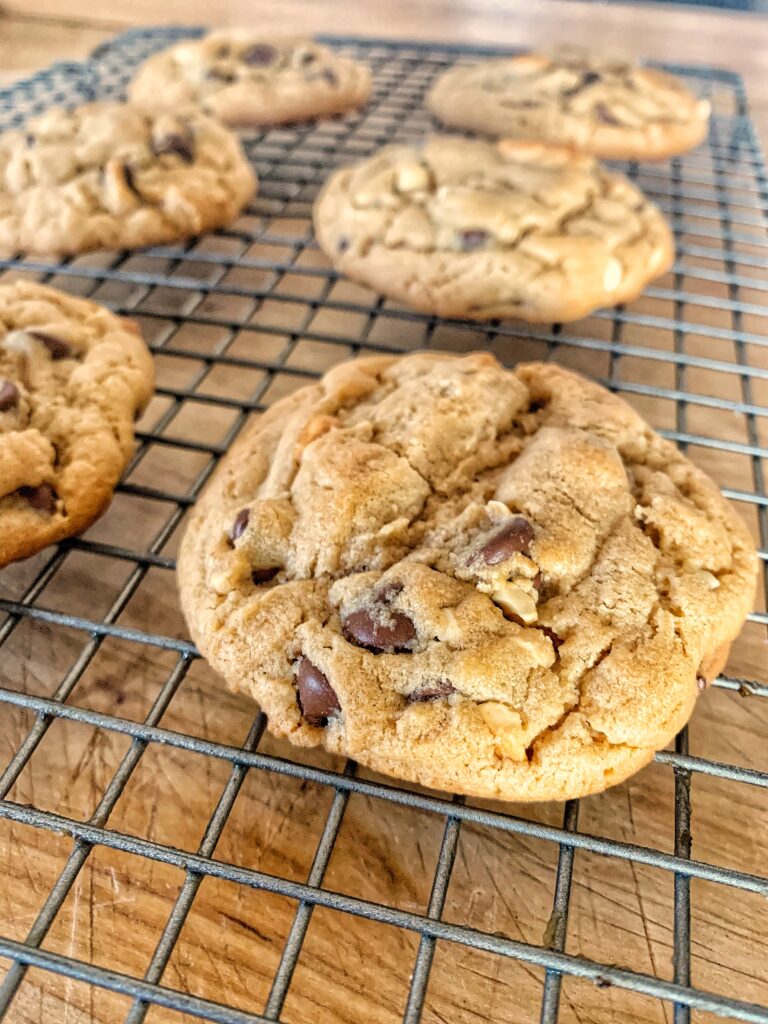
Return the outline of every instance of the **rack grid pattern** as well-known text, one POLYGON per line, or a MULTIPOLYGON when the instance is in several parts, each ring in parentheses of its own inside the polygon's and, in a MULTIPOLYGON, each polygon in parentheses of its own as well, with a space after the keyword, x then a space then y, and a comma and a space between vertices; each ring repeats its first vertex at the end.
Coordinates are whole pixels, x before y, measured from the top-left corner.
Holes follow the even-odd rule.
MULTIPOLYGON (((654 286, 645 295, 657 305, 604 311, 574 327, 449 323, 412 313, 338 279, 318 253, 309 218, 311 200, 330 169, 390 141, 418 139, 431 124, 420 103, 433 77, 450 64, 497 52, 482 48, 337 39, 332 42, 371 65, 376 87, 368 110, 319 125, 299 125, 246 136, 243 143, 261 178, 260 195, 237 224, 198 243, 54 263, 5 260, 0 270, 24 270, 158 325, 151 347, 166 360, 197 360, 201 369, 181 386, 161 386, 164 412, 139 431, 139 447, 119 491, 157 503, 168 514, 151 542, 136 549, 85 538, 69 541, 47 554, 23 593, 0 601, 0 649, 25 619, 65 627, 81 636, 80 652, 50 698, 20 692, 3 682, 0 703, 27 709, 34 721, 0 777, 0 818, 72 837, 71 853, 23 943, 0 936, 0 955, 12 963, 0 987, 0 1018, 11 1019, 13 1001, 29 967, 36 967, 131 997, 126 1023, 140 1024, 153 1004, 224 1024, 279 1021, 315 906, 415 932, 419 940, 402 1021, 413 1024, 422 1019, 436 944, 455 943, 544 968, 541 1024, 558 1021, 561 985, 568 975, 632 990, 672 1004, 675 1024, 689 1022, 692 1010, 768 1024, 768 1008, 691 986, 690 882, 697 878, 768 897, 768 877, 691 859, 690 785, 694 775, 710 775, 748 786, 768 787, 768 772, 690 755, 686 731, 656 760, 674 773, 674 853, 581 832, 578 801, 565 804, 560 827, 358 777, 353 762, 339 773, 259 751, 264 719, 258 714, 242 748, 162 727, 162 718, 198 654, 188 641, 119 624, 119 618, 151 569, 174 567, 164 550, 217 463, 251 412, 265 408, 277 378, 299 384, 319 374, 294 358, 304 338, 338 349, 339 358, 365 351, 397 351, 431 345, 461 350, 484 346, 508 361, 543 353, 546 359, 595 359, 600 380, 619 393, 667 401, 675 416, 663 433, 679 444, 746 458, 752 483, 724 489, 758 523, 764 587, 768 568, 768 491, 765 484, 768 404, 768 241, 765 236, 768 182, 739 76, 715 69, 675 67, 700 94, 712 96, 715 111, 708 147, 665 164, 624 167, 670 216, 679 242, 672 287, 654 286), (297 907, 265 1005, 246 1011, 168 988, 162 977, 202 882, 208 877, 295 899, 297 907), (100 845, 179 868, 186 876, 143 979, 48 951, 43 943, 90 853, 100 845), (574 856, 581 850, 620 860, 656 867, 669 875, 674 918, 674 976, 672 982, 565 951, 574 856), (538 946, 441 919, 462 828, 467 823, 541 840, 559 849, 551 920, 545 942, 538 946), (421 914, 323 888, 323 881, 351 793, 435 815, 445 825, 426 914, 421 914), (304 883, 218 860, 215 848, 250 769, 282 774, 328 788, 333 797, 309 873, 304 883), (145 750, 155 743, 194 752, 229 765, 230 774, 195 854, 108 828, 110 815, 145 750), (129 737, 130 745, 89 820, 80 821, 7 798, 53 722, 69 720, 129 737), (169 652, 176 662, 142 723, 67 702, 106 638, 117 638, 140 649, 169 652), (132 572, 105 615, 90 617, 52 609, 39 599, 73 551, 128 562, 132 572), (204 466, 185 493, 132 482, 130 477, 159 445, 200 454, 204 466), (228 426, 218 443, 180 436, 172 429, 191 404, 202 412, 228 411, 228 426), (259 373, 259 385, 246 397, 222 397, 211 384, 217 369, 259 373), (706 434, 700 412, 735 413, 745 425, 745 439, 706 434), (206 350, 184 338, 190 324, 218 329, 220 340, 206 350), (711 394, 689 382, 694 373, 727 382, 726 394, 711 394), (634 358, 655 369, 649 380, 624 372, 634 358), (673 333, 671 350, 647 341, 654 329, 673 333), (246 355, 234 342, 245 335, 255 341, 246 355), (728 346, 736 358, 709 355, 728 346), (685 342, 693 336, 701 343, 693 352, 685 342), (244 270, 252 283, 237 283, 244 270)), ((61 64, 0 92, 0 128, 11 127, 50 105, 121 95, 133 68, 148 54, 195 29, 148 29, 129 32, 102 47, 84 64, 61 64)), ((768 681, 721 677, 715 685, 766 699, 768 681)), ((749 617, 758 630, 768 626, 768 615, 759 609, 749 617)))

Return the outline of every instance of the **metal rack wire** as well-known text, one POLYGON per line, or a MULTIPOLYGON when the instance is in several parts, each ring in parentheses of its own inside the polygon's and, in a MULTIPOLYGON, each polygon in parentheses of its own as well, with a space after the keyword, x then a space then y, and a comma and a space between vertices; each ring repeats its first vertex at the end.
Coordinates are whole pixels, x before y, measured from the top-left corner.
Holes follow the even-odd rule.
MULTIPOLYGON (((434 75, 452 63, 496 51, 363 40, 332 40, 372 66, 376 84, 369 109, 336 121, 256 133, 244 140, 262 182, 258 199, 239 223, 216 234, 217 247, 202 249, 196 244, 148 250, 138 268, 130 253, 63 263, 3 261, 1 270, 25 270, 82 294, 104 295, 118 310, 163 325, 153 350, 171 360, 195 359, 202 366, 184 386, 160 386, 166 410, 139 434, 139 447, 120 490, 170 510, 150 544, 134 549, 83 537, 49 552, 22 593, 0 600, 0 649, 22 622, 32 620, 74 630, 82 640, 78 655, 49 698, 22 692, 3 682, 0 705, 15 705, 34 715, 33 723, 0 777, 0 818, 72 837, 70 855, 23 943, 0 936, 0 955, 12 963, 0 987, 0 1018, 12 1019, 13 1001, 29 966, 132 997, 126 1023, 139 1024, 153 1004, 225 1024, 280 1021, 314 908, 321 906, 413 932, 420 938, 402 1021, 421 1021, 437 942, 455 943, 545 969, 539 1019, 545 1024, 558 1020, 562 980, 570 976, 631 990, 673 1004, 675 1024, 686 1024, 693 1010, 768 1024, 768 1007, 691 986, 690 882, 696 878, 768 897, 768 877, 691 859, 691 778, 709 775, 743 785, 768 787, 768 772, 690 755, 686 731, 656 761, 674 772, 674 853, 580 831, 578 801, 565 804, 560 827, 358 777, 352 762, 340 773, 259 751, 265 720, 257 715, 242 748, 163 727, 161 720, 198 654, 187 640, 120 625, 120 617, 151 568, 173 569, 166 545, 248 414, 269 404, 268 391, 278 375, 308 380, 318 373, 290 360, 301 338, 322 342, 346 354, 427 346, 485 347, 514 359, 513 338, 555 359, 586 353, 606 359, 602 381, 620 393, 671 402, 675 423, 662 432, 683 446, 729 452, 749 459, 752 487, 726 487, 725 495, 754 512, 759 527, 764 589, 768 564, 768 498, 761 382, 768 380, 768 361, 753 361, 752 353, 768 349, 768 290, 767 178, 739 76, 707 68, 673 68, 715 104, 709 147, 661 166, 627 168, 671 217, 679 241, 673 288, 649 288, 662 313, 632 307, 603 312, 571 329, 446 323, 406 311, 359 289, 339 296, 336 276, 318 256, 308 219, 311 200, 330 167, 391 141, 418 138, 430 124, 420 102, 434 75), (290 897, 298 904, 265 1005, 246 1012, 162 985, 163 975, 202 881, 221 878, 251 889, 290 897), (102 846, 182 869, 184 880, 143 979, 43 949, 44 941, 90 853, 102 846), (579 850, 660 869, 673 879, 674 949, 672 982, 565 951, 574 857, 579 850), (468 823, 557 845, 557 870, 548 935, 540 946, 441 919, 462 827, 468 823), (323 881, 351 793, 434 815, 445 824, 427 909, 423 914, 323 888, 323 881), (254 768, 325 786, 334 794, 309 873, 303 882, 218 860, 214 851, 249 770, 254 768), (109 816, 144 753, 153 743, 190 751, 231 766, 229 776, 196 853, 108 828, 109 816), (129 747, 89 820, 82 821, 7 798, 52 724, 63 719, 131 738, 129 747), (176 663, 141 723, 67 702, 106 638, 172 654, 176 663), (39 600, 72 552, 128 562, 130 574, 105 615, 91 617, 54 610, 39 600), (200 453, 205 463, 186 493, 133 482, 130 477, 157 445, 200 453), (189 402, 233 412, 220 444, 179 437, 170 428, 189 402), (739 414, 746 425, 746 440, 697 433, 688 425, 691 408, 739 414), (261 371, 260 383, 246 398, 218 395, 206 387, 217 366, 261 371), (687 378, 695 370, 737 381, 737 398, 697 391, 687 378), (622 370, 633 357, 673 371, 671 384, 633 379, 622 370), (280 340, 278 355, 233 352, 235 339, 248 332, 280 340), (177 340, 187 324, 220 328, 223 340, 203 350, 177 340), (691 334, 712 345, 733 344, 734 360, 689 352, 684 340, 691 334), (633 339, 644 329, 673 332, 671 351, 633 339), (318 315, 330 313, 355 324, 345 332, 317 327, 318 315), (216 310, 225 297, 250 299, 245 314, 216 310), (263 275, 264 286, 240 285, 232 274, 239 269, 263 275), (267 310, 289 310, 296 318, 271 322, 267 310), (720 312, 715 324, 700 313, 720 312)), ((195 29, 149 29, 130 32, 100 48, 88 63, 60 65, 0 92, 0 128, 15 126, 40 108, 121 94, 134 66, 151 52, 195 29)), ((724 676, 715 685, 768 698, 768 678, 754 681, 724 676)), ((765 610, 750 616, 757 629, 768 625, 765 610)))

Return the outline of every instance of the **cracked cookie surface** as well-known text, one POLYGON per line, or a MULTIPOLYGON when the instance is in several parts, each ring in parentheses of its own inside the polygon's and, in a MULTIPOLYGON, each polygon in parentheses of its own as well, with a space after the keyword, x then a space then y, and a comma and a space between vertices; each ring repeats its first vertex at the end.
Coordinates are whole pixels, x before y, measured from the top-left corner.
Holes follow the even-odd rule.
POLYGON ((514 142, 497 144, 438 135, 427 140, 421 148, 391 145, 359 164, 334 172, 314 204, 315 231, 320 245, 338 270, 382 293, 428 314, 481 320, 508 316, 534 321, 574 321, 601 306, 632 301, 651 279, 668 270, 673 258, 672 234, 659 211, 623 176, 605 171, 590 158, 560 147, 514 142))
POLYGON ((245 126, 266 126, 330 115, 356 109, 367 102, 371 87, 370 73, 364 65, 307 38, 277 37, 230 31, 214 33, 202 39, 179 43, 151 57, 139 70, 129 88, 131 101, 152 110, 172 108, 179 104, 195 103, 227 124, 245 126))
POLYGON ((134 419, 152 395, 154 375, 152 358, 135 325, 94 304, 34 283, 20 281, 12 284, 0 284, 0 565, 33 554, 44 547, 86 529, 109 504, 113 490, 134 449, 134 419))
POLYGON ((316 384, 287 397, 253 422, 233 447, 194 512, 182 544, 178 571, 182 603, 194 640, 228 685, 258 700, 274 733, 302 746, 321 745, 385 773, 440 789, 512 800, 565 799, 603 790, 644 766, 687 721, 704 681, 716 676, 753 600, 757 567, 754 546, 744 525, 708 478, 623 402, 599 386, 551 364, 523 364, 510 372, 486 354, 419 353, 400 358, 366 358, 338 366, 316 384))
POLYGON ((469 67, 459 66, 446 71, 433 85, 425 101, 428 108, 444 125, 517 139, 543 140, 569 146, 600 157, 648 160, 664 158, 690 150, 706 137, 710 113, 709 103, 692 95, 677 77, 619 58, 592 56, 578 50, 562 50, 550 56, 534 54, 487 60, 469 67))
POLYGON ((0 136, 0 252, 51 255, 68 255, 99 248, 132 248, 183 239, 232 222, 254 194, 257 180, 234 134, 200 112, 191 110, 150 116, 127 104, 96 103, 69 110, 58 107, 30 120, 23 130, 6 132, 0 136))

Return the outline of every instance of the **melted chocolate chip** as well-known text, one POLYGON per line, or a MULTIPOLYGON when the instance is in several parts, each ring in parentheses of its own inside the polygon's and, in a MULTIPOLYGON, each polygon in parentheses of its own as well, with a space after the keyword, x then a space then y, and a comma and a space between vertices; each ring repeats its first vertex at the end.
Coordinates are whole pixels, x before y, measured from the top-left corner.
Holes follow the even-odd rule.
POLYGON ((594 110, 597 120, 604 124, 612 126, 620 126, 621 122, 614 116, 605 104, 600 103, 595 106, 594 110))
POLYGON ((23 487, 19 489, 19 493, 28 503, 32 508, 43 513, 52 514, 56 511, 56 504, 57 498, 56 493, 51 485, 45 483, 35 487, 23 487))
POLYGON ((579 82, 569 89, 564 91, 562 95, 565 97, 570 98, 579 94, 586 88, 601 80, 601 75, 595 71, 590 71, 583 74, 579 82))
POLYGON ((554 649, 556 653, 565 641, 549 627, 541 625, 535 627, 551 640, 554 649))
POLYGON ((385 604, 389 604, 393 598, 403 591, 404 587, 403 583, 399 581, 391 581, 375 592, 375 601, 385 604))
POLYGON ((70 357, 72 354, 72 348, 66 341, 46 333, 32 330, 27 333, 43 344, 50 354, 51 359, 55 361, 70 357))
POLYGON ((375 621, 370 611, 363 608, 350 614, 343 622, 343 633, 350 642, 376 653, 387 651, 403 652, 410 651, 416 638, 416 631, 412 620, 402 613, 390 609, 385 613, 390 624, 386 625, 375 621))
POLYGON ((230 543, 233 544, 241 537, 247 527, 250 516, 250 510, 246 508, 239 511, 234 520, 230 529, 229 536, 230 543))
POLYGON ((328 717, 334 712, 340 710, 340 705, 336 694, 325 675, 303 655, 298 662, 297 670, 298 698, 299 707, 304 718, 309 724, 321 727, 326 725, 328 717))
POLYGON ((206 78, 210 80, 220 81, 228 84, 232 83, 236 80, 236 76, 232 72, 214 67, 211 67, 206 74, 206 78))
POLYGON ((168 133, 153 141, 153 151, 157 156, 166 155, 175 155, 181 158, 185 163, 192 163, 194 159, 194 141, 190 131, 168 133))
POLYGON ((265 567, 252 570, 252 580, 257 585, 271 581, 281 569, 278 567, 265 567))
POLYGON ((240 54, 240 58, 243 63, 253 67, 265 67, 274 63, 278 55, 277 49, 269 44, 254 44, 240 54))
POLYGON ((503 525, 480 550, 479 555, 487 565, 496 565, 511 557, 514 553, 522 553, 526 555, 530 554, 530 545, 535 536, 533 528, 527 520, 520 516, 515 516, 503 525))
POLYGON ((136 181, 136 174, 133 168, 129 164, 124 164, 124 176, 127 187, 138 197, 144 199, 136 181))
POLYGON ((456 689, 449 681, 440 679, 421 687, 413 691, 407 695, 406 699, 408 703, 425 702, 436 700, 446 697, 456 692, 456 689))
POLYGON ((7 411, 17 406, 19 398, 19 391, 15 384, 8 380, 0 382, 0 412, 7 411))
POLYGON ((488 239, 488 232, 480 229, 464 230, 460 236, 462 248, 467 251, 475 250, 485 245, 488 239))

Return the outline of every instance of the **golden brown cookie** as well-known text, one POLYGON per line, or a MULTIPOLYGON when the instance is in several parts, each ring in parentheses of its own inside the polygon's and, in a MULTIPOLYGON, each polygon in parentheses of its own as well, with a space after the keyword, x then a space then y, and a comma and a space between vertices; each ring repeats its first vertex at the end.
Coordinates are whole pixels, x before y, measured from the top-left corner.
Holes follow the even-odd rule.
POLYGON ((150 116, 124 103, 94 103, 71 110, 53 109, 31 120, 23 130, 0 134, 0 253, 21 252, 48 255, 68 255, 98 248, 131 248, 179 240, 231 223, 255 192, 256 178, 234 134, 199 111, 190 110, 150 116))
POLYGON ((474 65, 453 67, 438 78, 425 100, 432 113, 447 127, 469 129, 514 139, 546 141, 570 146, 599 157, 650 160, 665 158, 690 150, 706 137, 710 113, 709 101, 698 99, 675 76, 640 66, 629 59, 595 55, 570 47, 551 54, 534 54, 486 60, 474 65))
POLYGON ((134 450, 134 420, 151 396, 154 379, 152 358, 135 325, 94 304, 30 282, 21 281, 0 285, 0 565, 28 556, 53 543, 86 529, 105 509, 122 472, 134 450))
POLYGON ((335 53, 330 49, 308 38, 264 36, 244 31, 224 31, 211 34, 202 39, 181 42, 151 57, 139 69, 129 88, 129 99, 145 108, 156 111, 193 103, 229 125, 266 126, 330 115, 357 109, 368 101, 371 85, 370 73, 364 65, 335 53))
POLYGON ((420 353, 400 358, 368 358, 340 365, 318 382, 282 400, 253 422, 225 460, 193 514, 181 549, 178 572, 182 602, 193 638, 230 687, 255 697, 267 714, 271 731, 301 746, 321 745, 382 772, 440 789, 510 800, 564 799, 601 791, 643 767, 689 719, 703 678, 716 674, 754 598, 757 560, 748 530, 710 480, 621 400, 595 384, 549 363, 504 369, 487 353, 459 358, 440 353, 420 353))
POLYGON ((420 147, 389 146, 357 165, 337 171, 327 181, 314 206, 314 223, 318 241, 337 269, 381 293, 429 314, 480 320, 502 317, 555 322, 579 319, 599 307, 631 301, 640 294, 648 282, 668 269, 673 259, 673 238, 661 214, 626 177, 602 169, 593 159, 560 147, 516 142, 498 144, 437 135, 420 147))

